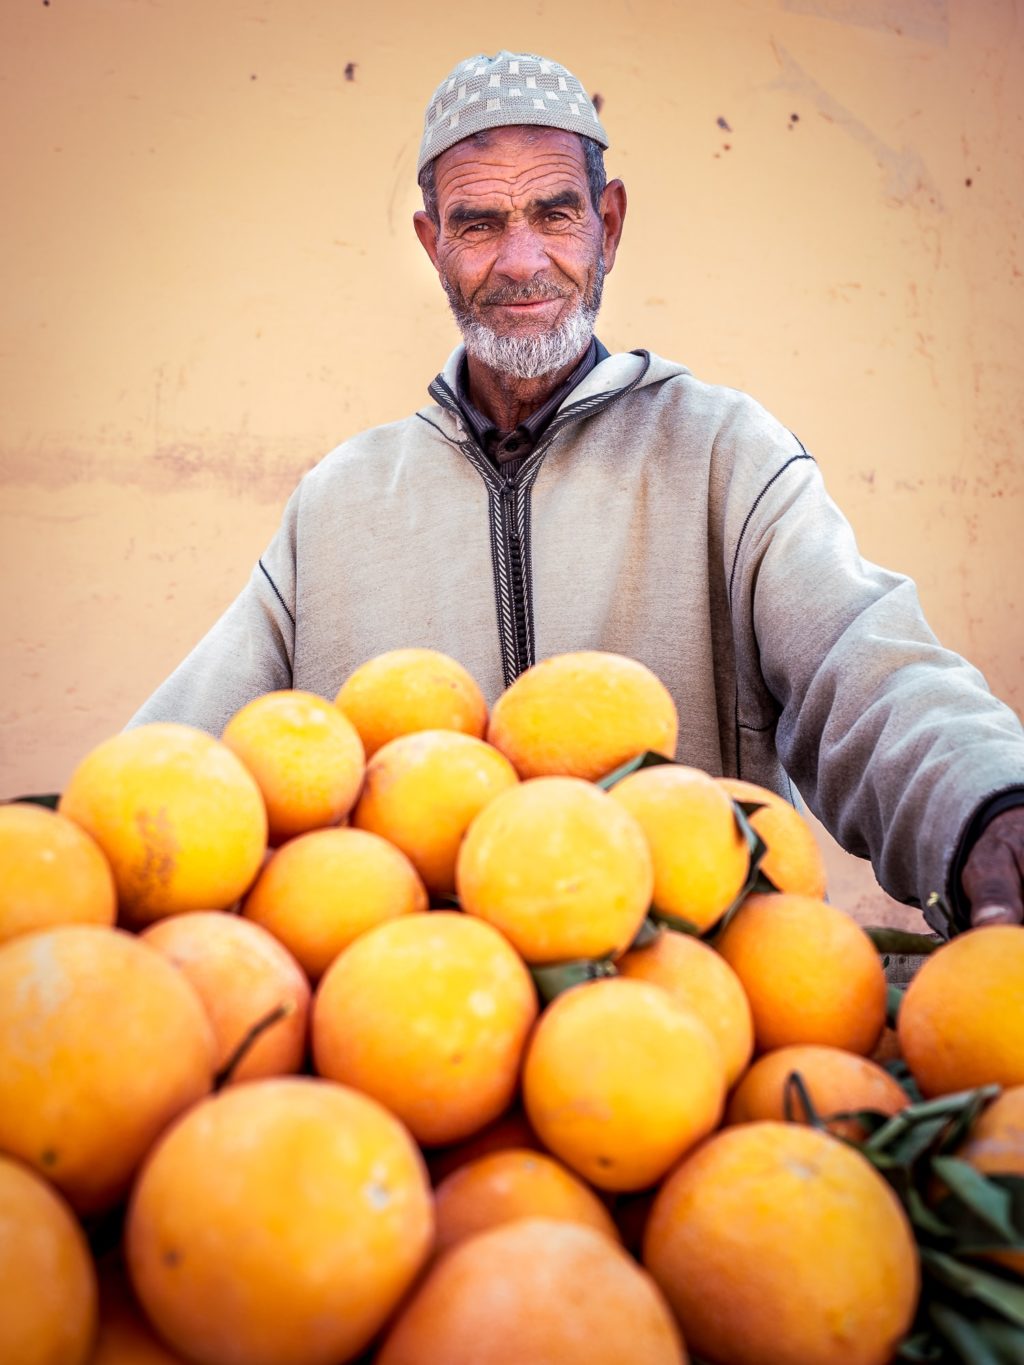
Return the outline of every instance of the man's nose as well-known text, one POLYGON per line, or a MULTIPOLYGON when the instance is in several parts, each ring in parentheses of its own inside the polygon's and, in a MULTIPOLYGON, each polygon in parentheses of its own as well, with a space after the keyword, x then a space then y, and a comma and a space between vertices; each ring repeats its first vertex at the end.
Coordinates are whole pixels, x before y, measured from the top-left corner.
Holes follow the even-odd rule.
POLYGON ((493 268, 510 280, 524 282, 532 279, 549 267, 543 235, 528 223, 508 224, 501 235, 498 252, 493 268))

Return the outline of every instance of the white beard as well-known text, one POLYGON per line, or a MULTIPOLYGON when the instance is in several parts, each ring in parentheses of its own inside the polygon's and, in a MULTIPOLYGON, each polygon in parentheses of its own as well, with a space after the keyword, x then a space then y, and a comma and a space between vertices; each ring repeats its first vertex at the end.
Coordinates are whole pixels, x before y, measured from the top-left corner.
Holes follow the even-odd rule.
MULTIPOLYGON (((605 271, 603 260, 599 255, 593 286, 588 295, 580 298, 573 310, 549 332, 524 336, 502 336, 474 318, 459 293, 442 276, 442 281, 454 316, 462 334, 467 352, 475 359, 492 370, 520 380, 534 379, 561 369, 577 360, 590 342, 600 306, 605 271)), ((553 290, 538 294, 526 288, 513 294, 517 302, 529 298, 558 296, 553 290)))

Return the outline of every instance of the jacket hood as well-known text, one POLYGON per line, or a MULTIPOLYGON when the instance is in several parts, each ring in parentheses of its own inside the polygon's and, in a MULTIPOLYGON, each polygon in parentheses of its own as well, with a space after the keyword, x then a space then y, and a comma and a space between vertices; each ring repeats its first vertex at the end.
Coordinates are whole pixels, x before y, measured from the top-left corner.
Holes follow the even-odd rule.
MULTIPOLYGON (((611 395, 616 391, 628 388, 644 388, 678 376, 691 374, 687 367, 664 359, 650 352, 639 350, 612 354, 595 366, 578 386, 571 391, 558 410, 563 410, 583 400, 611 395)), ((454 395, 457 390, 457 375, 466 349, 460 345, 452 352, 434 383, 440 382, 454 395)), ((442 408, 442 413, 447 420, 454 421, 454 417, 442 408)))

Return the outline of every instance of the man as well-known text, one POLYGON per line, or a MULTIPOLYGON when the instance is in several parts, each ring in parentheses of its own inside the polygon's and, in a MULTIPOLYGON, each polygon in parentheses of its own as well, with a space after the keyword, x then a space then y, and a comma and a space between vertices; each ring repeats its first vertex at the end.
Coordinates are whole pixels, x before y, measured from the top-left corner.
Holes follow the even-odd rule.
POLYGON ((353 667, 388 648, 429 645, 459 658, 493 698, 536 659, 574 649, 608 649, 641 659, 663 679, 681 710, 680 758, 714 773, 737 774, 791 796, 790 779, 844 846, 871 859, 880 881, 897 898, 926 906, 933 891, 952 899, 962 923, 1021 922, 1024 869, 1024 731, 967 662, 941 648, 923 620, 912 582, 861 561, 848 525, 826 494, 814 461, 798 440, 746 395, 699 383, 686 368, 640 350, 611 356, 592 335, 605 275, 613 267, 627 207, 622 181, 605 182, 602 151, 609 141, 583 86, 564 67, 538 56, 505 52, 462 61, 438 88, 428 107, 418 169, 425 205, 414 228, 440 279, 465 340, 430 387, 434 403, 404 421, 362 433, 336 449, 301 482, 248 586, 213 630, 133 720, 178 719, 219 733, 232 712, 261 692, 294 685, 332 698, 353 667))

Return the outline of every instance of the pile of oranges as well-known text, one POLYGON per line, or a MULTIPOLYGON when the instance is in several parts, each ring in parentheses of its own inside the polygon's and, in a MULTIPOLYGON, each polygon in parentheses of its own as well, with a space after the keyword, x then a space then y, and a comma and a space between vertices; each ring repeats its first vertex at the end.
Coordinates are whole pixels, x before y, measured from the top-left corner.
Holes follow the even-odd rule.
MULTIPOLYGON (((488 708, 473 679, 450 657, 409 648, 373 658, 349 677, 333 703, 299 690, 267 694, 239 710, 218 739, 177 724, 143 725, 100 744, 75 769, 56 811, 24 803, 0 808, 0 1360, 33 1365, 595 1365, 680 1365, 693 1357, 723 1365, 874 1365, 892 1360, 915 1315, 921 1272, 912 1230, 892 1189, 856 1148, 857 1120, 837 1116, 826 1131, 791 1120, 786 1079, 797 1070, 819 1114, 901 1110, 909 1096, 877 1059, 886 1023, 886 977, 870 938, 825 896, 824 870, 813 836, 796 809, 766 790, 669 762, 636 768, 610 786, 599 781, 642 753, 673 758, 679 724, 670 694, 639 662, 591 651, 538 663, 488 708), (585 963, 577 984, 548 1000, 536 984, 554 966, 585 963), (749 839, 738 801, 767 849, 754 890, 749 839)), ((898 1049, 926 1097, 993 1082, 1006 1088, 962 1153, 981 1170, 1024 1171, 1024 928, 992 927, 962 935, 933 953, 909 987, 886 1051, 898 1049)))

